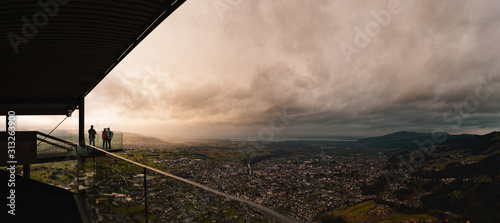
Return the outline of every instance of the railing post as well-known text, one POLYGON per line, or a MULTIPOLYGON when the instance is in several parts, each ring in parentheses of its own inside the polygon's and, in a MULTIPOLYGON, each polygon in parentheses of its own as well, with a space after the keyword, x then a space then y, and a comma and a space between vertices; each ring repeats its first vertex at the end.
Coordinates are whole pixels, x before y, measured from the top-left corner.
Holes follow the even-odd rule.
POLYGON ((79 146, 85 149, 85 112, 84 105, 85 97, 81 97, 79 103, 79 108, 78 106, 79 112, 79 146))
POLYGON ((148 221, 148 212, 147 195, 147 170, 146 168, 142 168, 144 169, 144 194, 145 210, 145 222, 147 223, 148 221))

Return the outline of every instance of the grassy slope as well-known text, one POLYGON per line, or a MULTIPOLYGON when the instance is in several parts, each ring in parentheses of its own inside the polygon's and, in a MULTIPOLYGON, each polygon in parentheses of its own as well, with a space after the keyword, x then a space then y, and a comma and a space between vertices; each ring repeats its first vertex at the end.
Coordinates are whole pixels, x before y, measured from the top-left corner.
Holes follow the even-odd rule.
POLYGON ((402 222, 408 220, 414 219, 427 220, 435 219, 436 218, 428 215, 410 215, 393 212, 390 214, 383 216, 373 216, 367 214, 371 207, 377 205, 376 201, 369 200, 347 208, 343 211, 333 211, 331 214, 335 216, 341 216, 345 218, 349 222, 362 222, 360 221, 367 222, 402 222))

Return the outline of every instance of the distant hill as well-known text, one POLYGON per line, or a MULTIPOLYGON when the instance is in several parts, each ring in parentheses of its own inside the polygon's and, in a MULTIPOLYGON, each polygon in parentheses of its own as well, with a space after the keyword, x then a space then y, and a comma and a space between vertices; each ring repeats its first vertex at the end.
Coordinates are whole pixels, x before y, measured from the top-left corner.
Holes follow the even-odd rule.
POLYGON ((160 147, 158 146, 165 147, 173 147, 177 145, 177 144, 162 140, 154 137, 146 136, 139 134, 135 133, 123 132, 123 142, 124 146, 136 146, 140 147, 149 146, 160 147))
MULTIPOLYGON (((356 142, 364 147, 376 149, 400 150, 405 149, 414 149, 419 147, 415 142, 417 140, 432 139, 432 133, 419 133, 415 132, 399 131, 386 135, 361 139, 356 142)), ((442 133, 447 135, 447 141, 443 143, 446 143, 451 141, 462 140, 467 140, 472 139, 478 135, 470 135, 466 134, 458 135, 451 135, 447 133, 442 133)))
MULTIPOLYGON (((365 194, 378 194, 391 193, 393 197, 401 199, 412 199, 426 192, 426 194, 420 198, 423 209, 433 213, 433 215, 450 217, 447 213, 459 216, 457 219, 463 222, 470 220, 474 222, 500 222, 500 194, 498 190, 500 186, 500 132, 494 132, 484 135, 462 135, 447 141, 435 147, 432 153, 425 155, 425 158, 418 157, 421 163, 415 162, 411 164, 414 168, 414 172, 407 170, 408 177, 403 177, 399 184, 399 190, 388 190, 386 178, 381 177, 372 184, 363 186, 362 189, 365 194)), ((410 153, 418 150, 399 151, 393 157, 389 158, 389 164, 386 168, 388 172, 403 175, 404 165, 411 165, 403 162, 397 157, 403 157, 411 162, 410 153)))
POLYGON ((469 149, 472 155, 489 155, 493 153, 499 153, 500 145, 500 132, 494 132, 484 135, 470 135, 470 137, 457 138, 452 140, 449 140, 443 144, 448 146, 449 149, 452 150, 463 148, 469 149))

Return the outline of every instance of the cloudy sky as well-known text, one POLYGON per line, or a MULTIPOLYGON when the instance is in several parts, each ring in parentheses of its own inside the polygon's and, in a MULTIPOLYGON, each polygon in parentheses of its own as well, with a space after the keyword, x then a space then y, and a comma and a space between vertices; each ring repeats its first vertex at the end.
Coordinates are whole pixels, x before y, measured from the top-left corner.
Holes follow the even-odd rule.
MULTIPOLYGON (((169 17, 121 62, 86 98, 86 124, 100 128, 109 126, 115 130, 169 137, 210 137, 227 138, 250 135, 263 137, 291 135, 379 135, 401 130, 414 131, 432 131, 438 129, 453 133, 485 133, 500 129, 500 60, 500 2, 495 0, 474 1, 453 0, 443 1, 379 0, 375 1, 345 0, 189 0, 169 17)), ((19 125, 27 128, 52 128, 65 117, 22 117, 19 125)), ((77 128, 77 112, 59 128, 64 129, 77 128)))

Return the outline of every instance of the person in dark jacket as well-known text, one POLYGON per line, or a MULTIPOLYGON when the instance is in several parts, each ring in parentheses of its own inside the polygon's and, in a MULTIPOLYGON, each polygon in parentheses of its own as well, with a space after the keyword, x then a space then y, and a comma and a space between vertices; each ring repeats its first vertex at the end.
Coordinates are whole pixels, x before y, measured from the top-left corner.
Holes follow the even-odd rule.
POLYGON ((109 149, 111 149, 111 141, 114 135, 115 134, 111 131, 109 127, 107 129, 108 134, 107 132, 108 148, 109 149))
POLYGON ((104 150, 107 146, 108 143, 107 139, 108 141, 108 137, 107 133, 108 133, 106 128, 104 128, 102 132, 103 148, 104 150))
POLYGON ((93 125, 90 126, 92 127, 88 130, 89 138, 89 144, 95 146, 95 137, 97 133, 95 130, 93 125))

